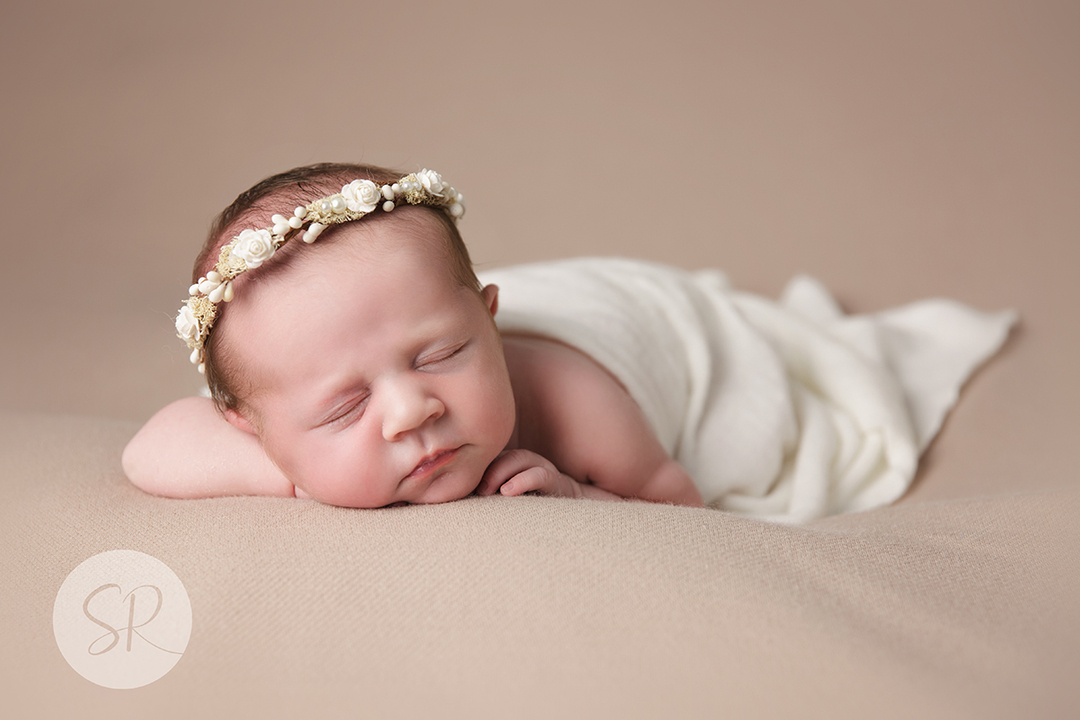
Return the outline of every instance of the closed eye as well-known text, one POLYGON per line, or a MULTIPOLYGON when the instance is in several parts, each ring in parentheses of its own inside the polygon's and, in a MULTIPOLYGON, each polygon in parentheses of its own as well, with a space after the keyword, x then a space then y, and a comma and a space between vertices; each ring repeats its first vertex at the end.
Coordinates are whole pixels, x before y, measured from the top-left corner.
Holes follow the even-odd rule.
POLYGON ((330 413, 327 417, 321 424, 323 426, 345 426, 353 422, 361 417, 367 404, 368 395, 366 394, 360 397, 352 399, 330 413))
POLYGON ((428 368, 437 369, 440 364, 450 361, 460 356, 463 350, 470 344, 467 341, 421 357, 417 359, 416 364, 417 369, 428 368))

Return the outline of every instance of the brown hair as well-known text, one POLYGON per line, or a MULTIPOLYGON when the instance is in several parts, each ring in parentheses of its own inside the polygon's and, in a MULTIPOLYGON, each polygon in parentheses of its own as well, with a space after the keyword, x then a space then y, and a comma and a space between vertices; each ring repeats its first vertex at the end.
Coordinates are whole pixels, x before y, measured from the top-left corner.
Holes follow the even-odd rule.
MULTIPOLYGON (((342 163, 320 163, 296 168, 264 179, 240 195, 216 217, 193 267, 193 283, 214 268, 222 247, 246 227, 268 227, 270 215, 276 213, 288 216, 293 208, 339 192, 343 186, 356 179, 368 179, 380 185, 395 182, 407 174, 376 166, 342 163)), ((218 411, 229 409, 239 411, 244 407, 243 399, 251 390, 241 386, 241 369, 223 348, 219 333, 210 332, 203 349, 207 383, 218 411)), ((473 270, 467 249, 457 229, 454 219, 442 208, 415 205, 414 211, 426 212, 436 219, 443 232, 451 272, 462 285, 479 293, 481 286, 473 270)), ((273 266, 268 269, 272 272, 280 271, 295 254, 312 252, 320 243, 308 245, 292 240, 281 248, 288 251, 275 253, 273 266)))

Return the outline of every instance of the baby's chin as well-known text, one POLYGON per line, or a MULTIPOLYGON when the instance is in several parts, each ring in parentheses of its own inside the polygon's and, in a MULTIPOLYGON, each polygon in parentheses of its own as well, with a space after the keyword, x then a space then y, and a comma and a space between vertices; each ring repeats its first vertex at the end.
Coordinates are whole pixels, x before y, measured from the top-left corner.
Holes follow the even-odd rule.
POLYGON ((480 482, 481 476, 473 478, 440 478, 427 487, 424 492, 414 499, 403 501, 407 504, 440 504, 460 500, 473 494, 480 482))
POLYGON ((331 496, 322 493, 310 494, 296 486, 296 496, 314 500, 332 506, 359 509, 373 509, 399 507, 410 505, 442 504, 462 499, 473 494, 480 482, 481 476, 472 477, 473 473, 469 473, 469 477, 464 477, 457 473, 450 473, 451 477, 443 476, 435 478, 421 491, 414 494, 406 490, 405 495, 413 495, 404 499, 387 499, 383 498, 331 496))

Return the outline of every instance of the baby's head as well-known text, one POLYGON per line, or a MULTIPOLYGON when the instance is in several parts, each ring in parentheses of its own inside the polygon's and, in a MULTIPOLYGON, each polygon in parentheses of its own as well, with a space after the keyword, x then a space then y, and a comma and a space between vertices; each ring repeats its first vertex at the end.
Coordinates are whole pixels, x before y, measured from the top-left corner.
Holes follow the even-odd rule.
POLYGON ((404 177, 382 169, 351 165, 317 165, 269 178, 242 195, 218 218, 195 267, 196 291, 178 319, 178 329, 193 348, 193 361, 202 361, 215 402, 231 424, 258 437, 270 457, 300 490, 321 501, 343 506, 376 507, 399 502, 443 502, 472 493, 486 468, 508 443, 514 427, 514 401, 493 315, 497 305, 497 288, 480 288, 454 221, 461 211, 460 197, 433 172, 404 177), (300 241, 313 232, 319 240, 311 244, 300 241), (324 200, 327 214, 314 218, 324 200))

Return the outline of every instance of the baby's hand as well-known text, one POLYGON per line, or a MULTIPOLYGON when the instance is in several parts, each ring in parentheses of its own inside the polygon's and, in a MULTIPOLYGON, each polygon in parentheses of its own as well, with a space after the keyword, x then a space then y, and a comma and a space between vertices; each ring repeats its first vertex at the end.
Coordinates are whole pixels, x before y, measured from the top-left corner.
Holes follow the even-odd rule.
POLYGON ((535 490, 544 495, 580 498, 586 496, 582 484, 562 473, 547 459, 531 451, 522 449, 506 450, 489 465, 477 489, 478 495, 490 495, 498 492, 506 496, 516 496, 535 490))

